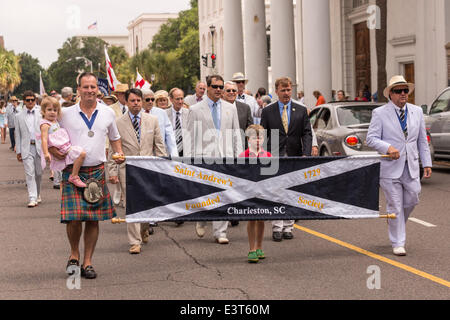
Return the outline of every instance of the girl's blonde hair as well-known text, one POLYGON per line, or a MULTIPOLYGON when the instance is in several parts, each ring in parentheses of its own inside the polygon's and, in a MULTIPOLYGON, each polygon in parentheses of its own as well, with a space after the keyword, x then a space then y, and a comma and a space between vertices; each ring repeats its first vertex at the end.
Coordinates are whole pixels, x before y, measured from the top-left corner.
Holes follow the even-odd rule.
POLYGON ((44 98, 41 103, 41 113, 43 117, 45 114, 45 110, 50 106, 55 107, 57 110, 57 118, 59 119, 61 115, 61 106, 59 102, 56 98, 52 97, 49 96, 49 97, 44 98))

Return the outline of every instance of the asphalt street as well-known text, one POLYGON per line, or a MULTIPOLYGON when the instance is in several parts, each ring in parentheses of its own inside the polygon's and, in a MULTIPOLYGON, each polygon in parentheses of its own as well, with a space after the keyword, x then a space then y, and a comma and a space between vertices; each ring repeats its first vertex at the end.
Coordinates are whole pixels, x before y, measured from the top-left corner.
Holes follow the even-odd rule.
MULTIPOLYGON (((248 245, 245 221, 228 229, 229 246, 214 243, 209 223, 205 238, 200 239, 195 235, 194 223, 187 223, 177 228, 174 223, 161 223, 140 255, 129 255, 125 225, 114 225, 106 221, 100 224, 100 236, 92 262, 99 276, 94 280, 82 279, 78 289, 69 289, 65 267, 70 253, 65 228, 59 221, 60 193, 52 188, 48 170, 44 174, 42 188, 42 204, 32 209, 26 208, 27 196, 23 166, 17 161, 14 153, 8 150, 9 144, 1 144, 0 150, 0 258, 2 269, 0 276, 0 299, 84 299, 215 300, 267 300, 365 299, 375 300, 450 299, 450 168, 435 169, 431 179, 423 182, 421 202, 412 215, 417 221, 409 221, 407 228, 407 257, 393 256, 387 233, 386 220, 298 221, 293 240, 276 243, 272 241, 270 224, 266 222, 264 249, 268 258, 257 264, 247 264, 248 245)), ((384 199, 380 197, 381 212, 384 212, 384 199)), ((118 211, 123 217, 124 208, 118 211)))

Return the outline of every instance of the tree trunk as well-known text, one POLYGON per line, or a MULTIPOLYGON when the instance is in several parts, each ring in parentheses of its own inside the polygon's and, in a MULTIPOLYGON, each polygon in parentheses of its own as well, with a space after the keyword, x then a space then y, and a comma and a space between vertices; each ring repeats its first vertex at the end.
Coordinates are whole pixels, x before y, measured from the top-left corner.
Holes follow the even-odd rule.
POLYGON ((376 0, 376 4, 380 10, 380 28, 377 28, 376 33, 376 50, 378 66, 377 74, 378 82, 377 80, 378 94, 378 102, 387 102, 387 99, 383 96, 383 91, 387 86, 386 58, 387 38, 387 0, 376 0))

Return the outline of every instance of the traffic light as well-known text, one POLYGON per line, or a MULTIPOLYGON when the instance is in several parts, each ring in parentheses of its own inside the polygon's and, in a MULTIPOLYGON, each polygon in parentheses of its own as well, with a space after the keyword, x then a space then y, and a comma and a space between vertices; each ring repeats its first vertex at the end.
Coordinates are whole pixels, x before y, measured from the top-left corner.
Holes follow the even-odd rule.
POLYGON ((216 58, 217 58, 215 54, 211 54, 212 68, 215 68, 216 62, 216 58))
POLYGON ((208 55, 202 55, 203 64, 206 68, 208 65, 208 55))

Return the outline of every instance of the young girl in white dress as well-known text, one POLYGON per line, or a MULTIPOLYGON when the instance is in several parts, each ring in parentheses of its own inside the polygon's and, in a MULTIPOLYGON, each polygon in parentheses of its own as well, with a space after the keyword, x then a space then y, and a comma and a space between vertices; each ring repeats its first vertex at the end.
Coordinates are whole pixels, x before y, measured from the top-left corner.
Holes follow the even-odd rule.
POLYGON ((45 168, 47 160, 50 164, 50 169, 54 171, 61 171, 71 164, 73 164, 72 174, 70 176, 68 181, 78 187, 85 188, 86 184, 81 180, 78 174, 86 156, 85 152, 81 147, 72 145, 67 131, 59 126, 58 119, 61 115, 61 106, 58 100, 52 97, 43 98, 41 105, 41 111, 43 118, 40 125, 42 144, 42 151, 43 155, 41 158, 43 168, 45 168), (66 158, 63 160, 59 160, 51 157, 48 149, 52 147, 57 148, 59 152, 66 154, 66 158))

